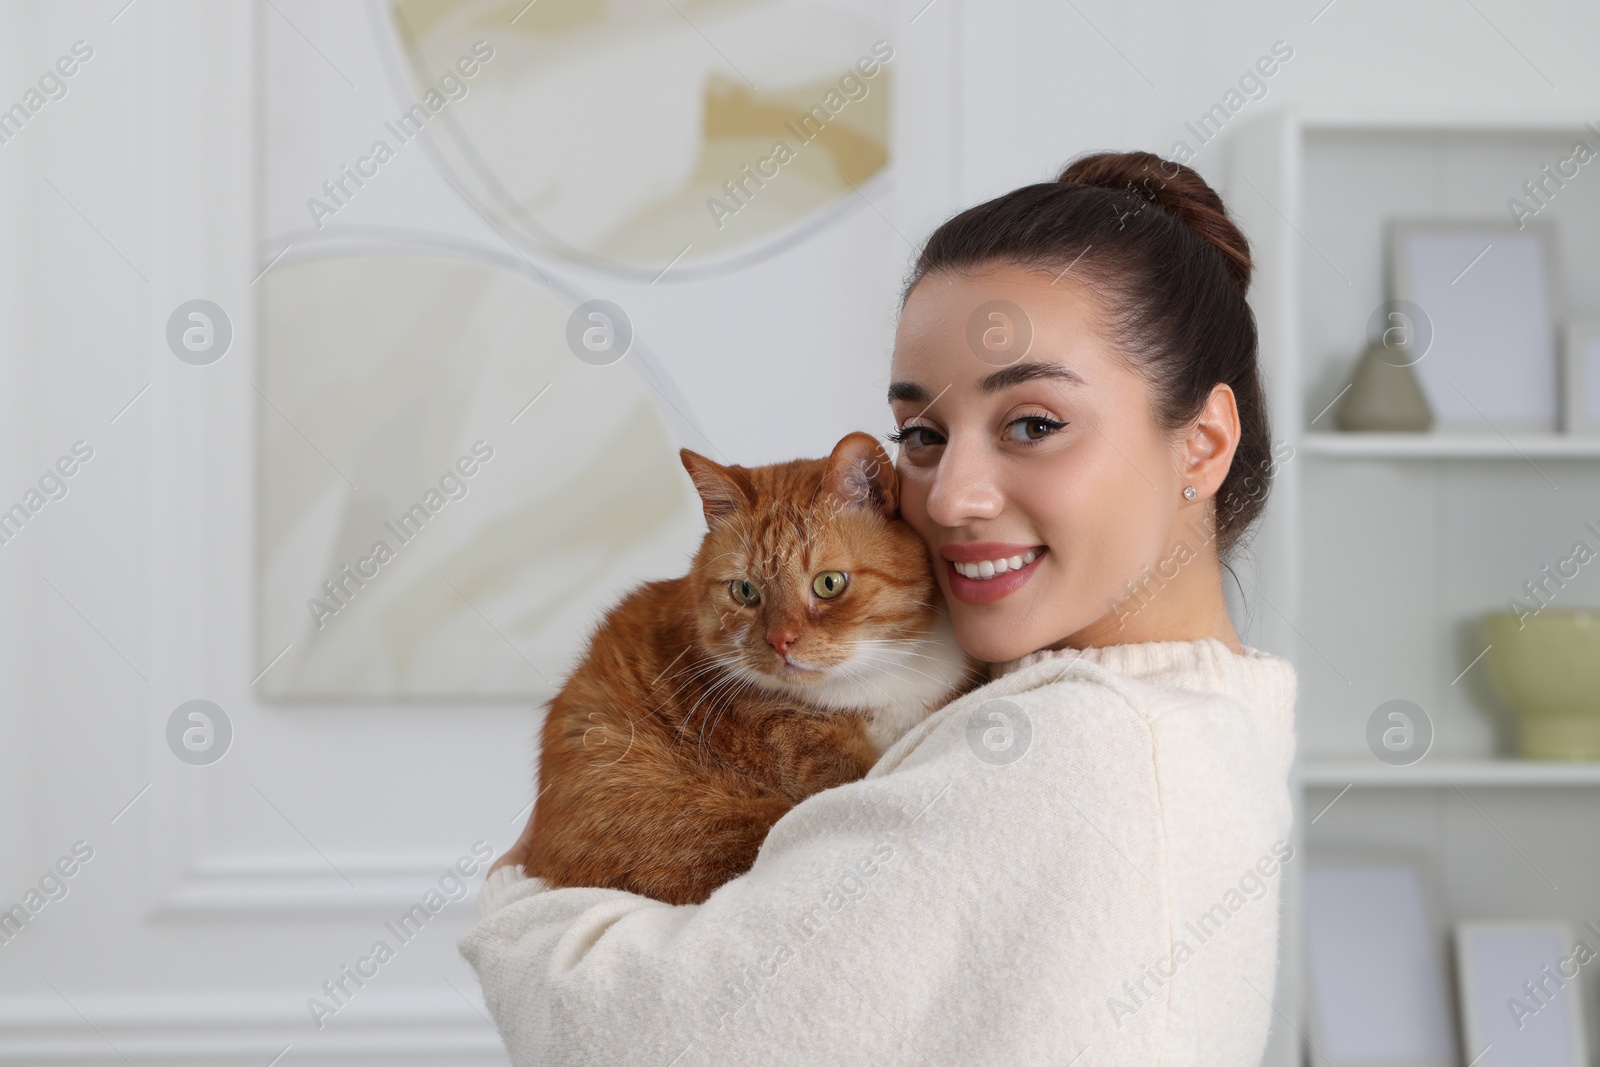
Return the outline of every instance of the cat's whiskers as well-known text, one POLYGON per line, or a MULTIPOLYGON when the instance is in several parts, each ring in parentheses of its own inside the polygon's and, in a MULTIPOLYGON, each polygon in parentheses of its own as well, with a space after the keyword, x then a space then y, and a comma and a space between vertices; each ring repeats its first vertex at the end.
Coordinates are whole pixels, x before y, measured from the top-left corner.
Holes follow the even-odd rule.
MULTIPOLYGON (((703 766, 710 762, 710 746, 708 740, 715 728, 715 724, 726 711, 727 704, 714 704, 699 722, 699 730, 694 739, 694 755, 703 766)), ((698 712, 701 702, 697 701, 683 721, 684 726, 694 726, 694 712, 698 712)))
MULTIPOLYGON (((870 639, 849 642, 852 646, 866 650, 849 662, 865 670, 873 670, 882 675, 890 675, 899 671, 907 671, 937 683, 939 679, 904 662, 904 658, 932 659, 923 653, 870 639), (896 655, 903 657, 902 662, 886 664, 874 661, 873 657, 879 654, 896 655)), ((849 676, 865 682, 864 676, 851 672, 849 676)))
MULTIPOLYGON (((893 675, 898 676, 898 672, 905 671, 927 679, 931 682, 939 682, 940 678, 904 663, 899 663, 888 665, 873 663, 869 658, 863 658, 861 665, 862 670, 874 670, 883 675, 893 675)), ((864 675, 852 674, 852 678, 870 684, 864 675)))
POLYGON ((951 669, 953 665, 948 655, 939 654, 943 644, 931 633, 912 638, 857 638, 846 643, 860 651, 863 665, 913 685, 907 675, 915 675, 937 686, 947 687, 971 681, 981 672, 969 662, 963 662, 952 676, 951 669), (919 659, 935 673, 920 669, 912 664, 919 659))
POLYGON ((700 743, 697 747, 705 752, 708 759, 710 751, 708 740, 716 724, 734 705, 736 699, 755 687, 749 678, 744 676, 745 669, 739 649, 713 655, 714 666, 721 674, 697 699, 689 714, 691 719, 703 703, 713 702, 709 713, 702 721, 700 743))
POLYGON ((670 677, 674 679, 681 679, 685 681, 695 681, 707 675, 725 670, 727 666, 716 653, 695 663, 691 667, 675 672, 670 677))
POLYGON ((718 689, 724 688, 733 678, 730 668, 734 661, 733 653, 712 653, 700 675, 710 675, 712 681, 694 698, 694 702, 685 718, 692 718, 702 704, 715 699, 718 689))
POLYGON ((712 649, 709 654, 698 658, 662 677, 675 685, 689 685, 703 680, 706 676, 715 674, 724 669, 724 664, 720 662, 721 657, 712 649))
POLYGON ((757 689, 750 679, 731 673, 728 678, 729 688, 721 705, 706 723, 702 733, 703 749, 707 763, 712 761, 710 740, 714 733, 716 724, 735 707, 735 701, 742 697, 749 691, 757 689))
MULTIPOLYGON (((821 688, 836 689, 840 683, 868 686, 878 694, 883 703, 893 703, 893 696, 874 681, 874 676, 890 673, 880 665, 872 663, 869 656, 852 652, 850 658, 826 668, 826 677, 822 679, 818 690, 810 694, 810 702, 823 707, 834 708, 841 706, 837 694, 828 692, 821 688)), ((806 694, 801 692, 800 697, 806 700, 806 694)), ((858 643, 846 641, 849 646, 858 643)))
POLYGON ((727 712, 730 704, 724 703, 713 707, 710 713, 701 720, 700 729, 696 739, 695 752, 697 760, 703 765, 711 764, 712 760, 710 739, 714 734, 716 724, 727 712))
POLYGON ((880 652, 907 657, 932 660, 932 657, 920 649, 927 643, 914 638, 898 640, 872 639, 855 639, 848 642, 852 647, 865 648, 875 652, 880 652))
MULTIPOLYGON (((691 672, 686 673, 681 679, 684 689, 703 688, 695 704, 704 699, 707 690, 701 685, 709 678, 713 679, 712 687, 714 688, 715 681, 724 669, 715 663, 700 664, 691 672)), ((677 696, 679 691, 675 688, 673 696, 677 696)))
MULTIPOLYGON (((880 695, 885 703, 893 702, 889 692, 866 674, 853 672, 842 675, 869 687, 880 695)), ((870 667, 870 664, 862 664, 863 668, 870 667)), ((880 669, 880 673, 886 673, 880 669)))
POLYGON ((873 646, 869 650, 874 653, 882 653, 888 655, 897 656, 908 659, 919 659, 933 662, 935 658, 915 648, 885 644, 873 646))

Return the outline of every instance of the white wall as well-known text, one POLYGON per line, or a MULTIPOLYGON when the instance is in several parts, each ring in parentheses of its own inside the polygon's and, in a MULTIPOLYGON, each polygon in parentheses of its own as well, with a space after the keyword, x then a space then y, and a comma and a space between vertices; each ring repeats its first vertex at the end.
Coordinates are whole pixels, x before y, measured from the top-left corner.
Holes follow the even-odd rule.
MULTIPOLYGON (((1288 107, 1385 113, 1397 109, 1490 117, 1564 105, 1600 111, 1600 76, 1586 44, 1600 25, 1600 10, 1582 3, 1427 0, 1402 4, 1355 0, 1191 4, 1078 0, 1068 4, 1014 2, 963 6, 958 17, 966 44, 959 76, 962 101, 958 191, 964 203, 996 195, 1022 182, 1047 179, 1071 154, 1096 148, 1145 149, 1166 155, 1179 138, 1196 145, 1183 126, 1220 99, 1253 62, 1281 38, 1295 54, 1269 81, 1266 97, 1246 104, 1232 123, 1271 108, 1288 107)), ((1215 141, 1200 152, 1194 165, 1216 186, 1226 175, 1225 146, 1215 141)))
MULTIPOLYGON (((498 1039, 479 1013, 474 979, 453 948, 471 904, 452 905, 321 1033, 310 1026, 304 1000, 477 839, 508 845, 528 796, 533 716, 520 706, 277 709, 253 699, 250 682, 252 165, 256 4, 223 0, 105 0, 37 5, 18 0, 0 5, 0 103, 18 96, 77 39, 91 42, 95 56, 0 155, 0 497, 8 505, 79 438, 96 449, 63 499, 49 504, 0 555, 0 902, 13 901, 80 838, 95 855, 13 943, 0 946, 0 1062, 171 1062, 185 1046, 217 1062, 263 1064, 292 1044, 283 1062, 500 1063, 498 1039), (201 378, 167 354, 160 334, 170 308, 200 292, 235 309, 236 350, 201 378), (217 700, 234 717, 235 748, 212 768, 178 765, 161 737, 170 710, 193 696, 217 700)), ((904 62, 894 189, 879 207, 914 242, 945 212, 1052 174, 1072 154, 1100 147, 1168 150, 1276 39, 1291 43, 1295 55, 1234 121, 1284 105, 1503 115, 1562 101, 1600 116, 1600 71, 1592 59, 1600 8, 1499 0, 1209 5, 1101 0, 908 0, 895 45, 904 62)), ((845 428, 885 429, 884 378, 897 261, 875 295, 774 269, 726 281, 728 305, 785 285, 840 344, 801 347, 780 323, 678 312, 668 297, 641 314, 653 347, 710 416, 717 446, 752 463, 825 448, 845 428), (717 413, 710 396, 729 388, 755 400, 784 398, 768 418, 717 413), (818 418, 792 418, 795 398, 845 398, 818 418), (771 340, 753 359, 751 334, 771 340)), ((1200 150, 1195 165, 1220 186, 1227 151, 1219 142, 1200 150)), ((903 257, 912 250, 885 225, 877 238, 903 257)), ((313 0, 273 0, 294 15, 313 0)))

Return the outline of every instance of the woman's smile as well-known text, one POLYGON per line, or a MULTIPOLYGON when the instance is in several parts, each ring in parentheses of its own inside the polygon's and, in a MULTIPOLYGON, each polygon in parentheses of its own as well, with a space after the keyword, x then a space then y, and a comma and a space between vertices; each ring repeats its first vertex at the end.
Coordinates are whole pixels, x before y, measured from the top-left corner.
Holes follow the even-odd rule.
POLYGON ((951 595, 961 602, 974 605, 994 603, 1019 589, 1033 577, 1048 549, 1042 544, 1030 545, 994 542, 943 545, 938 552, 945 562, 943 568, 946 585, 951 595))

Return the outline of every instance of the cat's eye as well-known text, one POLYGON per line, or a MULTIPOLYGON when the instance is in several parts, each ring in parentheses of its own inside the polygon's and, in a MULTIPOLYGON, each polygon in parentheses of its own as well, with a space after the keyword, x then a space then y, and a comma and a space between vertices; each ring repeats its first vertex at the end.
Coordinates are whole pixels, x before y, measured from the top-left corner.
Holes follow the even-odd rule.
POLYGON ((736 579, 730 582, 730 594, 734 600, 743 605, 750 606, 760 602, 760 590, 750 581, 743 579, 736 579))
POLYGON ((812 587, 814 594, 821 599, 833 599, 840 595, 848 585, 848 576, 842 571, 827 571, 819 574, 815 577, 812 587))

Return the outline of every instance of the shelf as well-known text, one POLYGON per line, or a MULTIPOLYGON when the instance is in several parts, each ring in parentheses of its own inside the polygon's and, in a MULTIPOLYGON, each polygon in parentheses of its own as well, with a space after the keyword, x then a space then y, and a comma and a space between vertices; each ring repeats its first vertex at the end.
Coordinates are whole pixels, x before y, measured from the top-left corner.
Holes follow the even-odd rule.
POLYGON ((1342 789, 1347 786, 1432 787, 1456 785, 1491 786, 1600 786, 1600 762, 1503 759, 1424 759, 1417 764, 1401 767, 1388 766, 1370 757, 1365 759, 1318 759, 1295 765, 1295 781, 1304 787, 1342 789))
MULTIPOLYGON (((1600 763, 1496 758, 1496 730, 1504 711, 1487 692, 1438 667, 1457 646, 1463 621, 1515 594, 1528 572, 1554 558, 1576 537, 1569 498, 1593 500, 1600 478, 1600 435, 1564 434, 1552 423, 1514 426, 1496 414, 1443 418, 1427 433, 1341 433, 1332 402, 1370 338, 1365 327, 1390 284, 1388 228, 1393 219, 1453 218, 1506 221, 1506 196, 1569 152, 1574 136, 1593 142, 1586 114, 1507 99, 1486 113, 1466 106, 1432 115, 1375 99, 1369 109, 1265 114, 1229 128, 1231 168, 1225 200, 1249 238, 1256 267, 1251 290, 1272 422, 1294 447, 1294 459, 1276 470, 1284 492, 1266 514, 1261 531, 1259 646, 1299 651, 1298 752, 1290 780, 1296 807, 1293 844, 1305 853, 1338 845, 1406 848, 1428 856, 1444 898, 1467 914, 1539 914, 1552 887, 1530 863, 1547 864, 1533 845, 1584 839, 1600 802, 1600 763), (1406 767, 1388 766, 1364 748, 1361 730, 1373 695, 1405 693, 1435 714, 1434 737, 1457 742, 1406 767), (1363 676, 1339 677, 1325 665, 1369 661, 1375 629, 1390 651, 1363 676), (1369 694, 1358 709, 1348 702, 1358 689, 1369 694)), ((1563 272, 1553 301, 1562 316, 1600 315, 1600 197, 1573 185, 1538 214, 1559 227, 1563 272)), ((1305 1018, 1311 1003, 1305 869, 1285 867, 1279 1009, 1287 1020, 1305 1018)), ((1300 1067, 1316 1058, 1291 1028, 1279 1026, 1262 1067, 1300 1067)), ((1560 890, 1600 900, 1600 866, 1564 866, 1560 890)))
POLYGON ((1415 433, 1319 432, 1305 434, 1300 440, 1306 452, 1313 455, 1340 458, 1454 459, 1496 458, 1513 460, 1540 458, 1600 458, 1600 435, 1588 436, 1542 433, 1528 433, 1504 436, 1494 433, 1415 433))
POLYGON ((1451 114, 1442 114, 1431 108, 1413 112, 1398 110, 1393 102, 1385 101, 1379 105, 1325 109, 1312 104, 1296 108, 1295 122, 1304 132, 1369 132, 1382 133, 1403 132, 1525 135, 1530 132, 1563 132, 1584 130, 1593 116, 1564 107, 1503 107, 1491 109, 1470 108, 1451 114))

